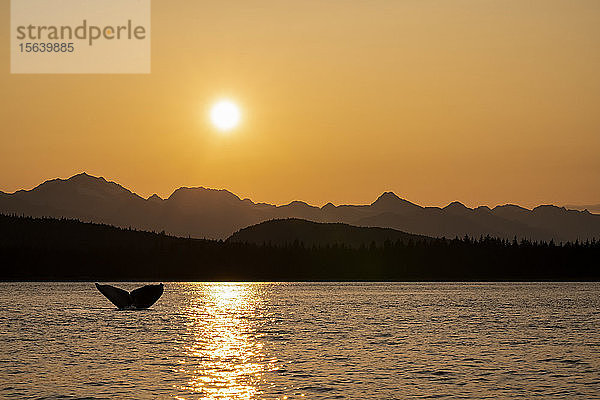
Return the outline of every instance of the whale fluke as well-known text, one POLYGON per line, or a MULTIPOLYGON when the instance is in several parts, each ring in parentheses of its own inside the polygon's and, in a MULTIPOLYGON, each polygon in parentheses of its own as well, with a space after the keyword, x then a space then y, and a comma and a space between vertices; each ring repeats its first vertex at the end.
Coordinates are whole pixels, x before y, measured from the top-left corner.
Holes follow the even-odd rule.
POLYGON ((162 283, 157 285, 148 285, 141 287, 129 292, 111 285, 103 285, 96 283, 95 286, 107 299, 120 309, 143 309, 152 306, 161 296, 164 290, 164 286, 162 283))
POLYGON ((101 285, 96 282, 96 288, 108 299, 116 306, 120 309, 126 308, 132 305, 131 297, 128 291, 109 285, 101 285))

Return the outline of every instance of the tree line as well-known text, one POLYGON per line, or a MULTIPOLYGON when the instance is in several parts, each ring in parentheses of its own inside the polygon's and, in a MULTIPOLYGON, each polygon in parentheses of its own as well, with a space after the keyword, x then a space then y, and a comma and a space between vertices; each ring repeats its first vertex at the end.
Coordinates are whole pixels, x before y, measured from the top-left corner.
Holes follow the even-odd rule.
POLYGON ((284 245, 237 243, 221 241, 174 237, 161 233, 139 231, 66 219, 36 218, 0 215, 0 280, 7 280, 208 281, 226 280, 233 281, 387 281, 492 281, 599 280, 600 240, 591 240, 560 243, 486 237, 475 238, 431 239, 424 241, 386 241, 379 245, 374 242, 353 248, 342 244, 307 246, 298 241, 284 245))

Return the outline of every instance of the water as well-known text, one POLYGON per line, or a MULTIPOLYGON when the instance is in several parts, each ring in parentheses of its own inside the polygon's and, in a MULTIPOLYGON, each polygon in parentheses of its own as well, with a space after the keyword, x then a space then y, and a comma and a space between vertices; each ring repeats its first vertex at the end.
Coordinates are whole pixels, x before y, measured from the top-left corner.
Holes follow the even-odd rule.
MULTIPOLYGON (((113 399, 118 398, 225 399, 286 399, 537 398, 600 399, 600 285, 596 283, 473 284, 331 283, 204 284, 169 283, 160 301, 147 311, 118 311, 89 283, 0 283, 0 399, 113 399)), ((126 283, 119 285, 130 290, 137 285, 126 283)))

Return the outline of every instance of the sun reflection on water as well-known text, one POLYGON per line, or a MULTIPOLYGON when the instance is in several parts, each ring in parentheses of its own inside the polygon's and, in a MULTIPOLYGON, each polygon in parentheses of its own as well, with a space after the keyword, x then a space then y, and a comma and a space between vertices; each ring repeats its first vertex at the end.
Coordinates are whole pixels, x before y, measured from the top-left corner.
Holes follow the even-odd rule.
POLYGON ((189 305, 187 327, 189 341, 183 348, 186 361, 182 361, 181 371, 189 377, 187 384, 179 389, 195 393, 193 398, 214 399, 252 399, 260 395, 258 385, 264 372, 275 367, 266 358, 262 351, 263 344, 257 339, 255 322, 258 316, 257 308, 260 299, 256 285, 225 283, 199 285, 189 305))

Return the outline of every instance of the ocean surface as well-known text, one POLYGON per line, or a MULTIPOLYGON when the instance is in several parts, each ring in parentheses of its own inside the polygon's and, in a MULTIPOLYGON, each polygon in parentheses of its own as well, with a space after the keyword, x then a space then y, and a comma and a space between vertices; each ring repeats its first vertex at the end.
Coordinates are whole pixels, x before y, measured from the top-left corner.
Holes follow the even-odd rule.
MULTIPOLYGON (((148 311, 119 311, 89 283, 0 283, 0 399, 440 399, 531 398, 600 399, 600 283, 275 283, 167 283, 163 297, 148 311)), ((131 283, 114 284, 129 290, 139 285, 131 283)))

